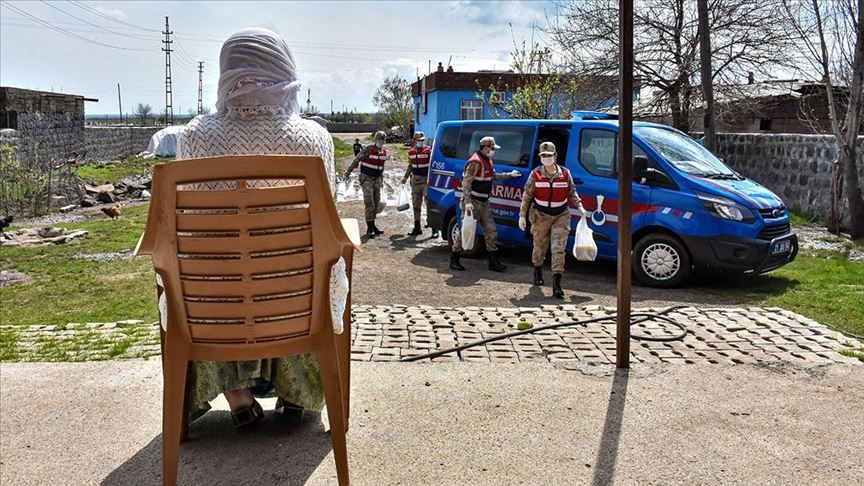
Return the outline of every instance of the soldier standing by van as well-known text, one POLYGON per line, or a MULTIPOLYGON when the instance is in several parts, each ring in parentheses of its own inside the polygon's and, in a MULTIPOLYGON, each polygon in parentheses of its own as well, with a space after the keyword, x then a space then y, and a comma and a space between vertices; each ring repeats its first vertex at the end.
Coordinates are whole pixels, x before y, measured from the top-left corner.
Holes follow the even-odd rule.
POLYGON ((349 179, 353 170, 359 165, 361 173, 359 179, 364 196, 365 216, 367 227, 367 237, 373 238, 384 233, 375 226, 375 218, 379 208, 384 168, 387 155, 384 145, 387 135, 382 131, 377 131, 373 139, 374 143, 363 148, 346 170, 344 176, 345 181, 349 179))
MULTIPOLYGON (((414 217, 414 228, 408 235, 415 236, 419 236, 422 232, 420 224, 421 216, 421 206, 427 194, 427 184, 431 153, 430 149, 425 146, 425 136, 423 132, 419 131, 414 133, 412 140, 413 147, 408 152, 409 164, 405 174, 402 180, 403 185, 410 179, 411 183, 412 201, 412 205, 414 217)), ((433 228, 432 237, 435 238, 438 236, 438 231, 433 228)))
POLYGON ((552 142, 542 142, 540 146, 539 154, 542 165, 531 172, 525 186, 520 211, 519 228, 524 231, 527 225, 526 217, 530 219, 533 244, 532 262, 534 266, 534 285, 543 285, 542 267, 550 240, 552 248, 553 297, 564 298, 564 293, 560 283, 565 268, 566 246, 570 228, 571 215, 568 207, 576 207, 583 219, 587 214, 577 193, 571 176, 567 168, 557 165, 557 150, 552 142))
MULTIPOLYGON (((463 214, 467 211, 472 211, 476 220, 483 230, 487 249, 489 256, 489 269, 498 272, 506 271, 506 266, 502 264, 497 254, 497 232, 489 200, 494 180, 506 180, 519 177, 521 172, 515 170, 507 173, 495 173, 492 160, 495 150, 500 149, 493 137, 483 137, 480 141, 480 148, 467 161, 463 172, 462 185, 463 196, 461 202, 461 207, 463 214)), ((454 270, 465 270, 460 261, 460 255, 462 248, 461 238, 454 238, 450 262, 450 268, 454 270)))

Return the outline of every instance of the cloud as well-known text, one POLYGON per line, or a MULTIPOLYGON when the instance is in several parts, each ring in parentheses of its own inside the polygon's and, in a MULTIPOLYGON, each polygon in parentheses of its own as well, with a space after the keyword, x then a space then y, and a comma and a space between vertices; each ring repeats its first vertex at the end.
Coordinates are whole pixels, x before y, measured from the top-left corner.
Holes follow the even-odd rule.
POLYGON ((95 9, 100 12, 111 17, 122 20, 126 18, 126 13, 122 10, 118 8, 106 8, 97 6, 95 9))
POLYGON ((549 5, 545 2, 527 1, 489 1, 467 0, 457 0, 452 2, 449 11, 452 17, 464 19, 472 23, 487 25, 505 25, 509 22, 516 26, 529 27, 535 24, 542 26, 545 21, 545 8, 549 5))

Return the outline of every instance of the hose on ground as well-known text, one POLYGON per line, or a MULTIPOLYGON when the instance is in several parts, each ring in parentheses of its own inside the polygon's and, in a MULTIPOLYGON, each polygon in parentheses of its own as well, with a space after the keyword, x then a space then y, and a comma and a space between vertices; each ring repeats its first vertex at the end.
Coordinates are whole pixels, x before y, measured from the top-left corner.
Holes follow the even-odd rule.
MULTIPOLYGON (((421 355, 411 356, 400 359, 401 362, 411 362, 425 359, 429 359, 498 341, 546 330, 580 325, 585 326, 589 324, 608 321, 613 321, 617 319, 617 312, 606 316, 567 322, 558 322, 523 330, 514 331, 471 342, 456 347, 439 350, 421 355)), ((658 342, 669 342, 683 339, 688 333, 687 327, 665 315, 686 306, 673 306, 656 313, 648 312, 639 312, 631 314, 631 318, 639 318, 630 322, 631 326, 648 321, 660 320, 679 328, 681 333, 669 336, 631 335, 634 340, 658 342)))

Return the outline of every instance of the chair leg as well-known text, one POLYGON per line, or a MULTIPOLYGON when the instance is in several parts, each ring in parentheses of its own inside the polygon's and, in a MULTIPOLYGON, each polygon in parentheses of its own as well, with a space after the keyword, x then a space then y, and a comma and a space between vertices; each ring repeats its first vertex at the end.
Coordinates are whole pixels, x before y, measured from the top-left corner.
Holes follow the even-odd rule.
POLYGON ((189 402, 189 388, 188 384, 190 381, 190 376, 192 363, 188 361, 187 362, 184 386, 183 407, 182 413, 181 434, 180 442, 183 443, 188 439, 189 417, 188 400, 189 402))
POLYGON ((185 392, 187 376, 188 362, 185 358, 173 354, 169 351, 163 355, 164 377, 163 404, 162 460, 163 485, 176 486, 177 480, 180 446, 183 436, 185 400, 185 392))
POLYGON ((345 415, 343 411, 343 404, 342 389, 338 359, 334 343, 327 343, 318 353, 319 360, 326 401, 332 443, 337 472, 339 486, 348 486, 349 480, 345 420, 345 415))
POLYGON ((343 334, 336 336, 337 353, 341 380, 343 406, 344 422, 345 431, 347 432, 350 424, 349 420, 350 414, 350 393, 351 343, 350 312, 349 317, 345 319, 343 334))

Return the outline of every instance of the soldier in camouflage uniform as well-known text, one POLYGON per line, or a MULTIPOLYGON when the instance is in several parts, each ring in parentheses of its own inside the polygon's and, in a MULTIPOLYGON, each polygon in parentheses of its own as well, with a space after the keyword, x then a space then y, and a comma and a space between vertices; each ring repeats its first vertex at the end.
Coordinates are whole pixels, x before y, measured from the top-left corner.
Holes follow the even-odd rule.
POLYGON ((533 244, 532 262, 534 266, 534 285, 543 285, 542 267, 550 240, 552 248, 553 296, 563 299, 564 293, 560 283, 565 268, 566 246, 570 230, 571 215, 569 209, 574 206, 583 218, 587 214, 582 206, 569 171, 564 167, 557 165, 557 153, 553 142, 542 142, 540 146, 540 154, 541 166, 531 172, 525 186, 520 211, 519 228, 524 231, 527 226, 526 216, 530 221, 533 244))
MULTIPOLYGON (((497 254, 497 230, 493 219, 491 205, 489 200, 494 180, 505 180, 520 177, 520 172, 515 170, 507 173, 495 173, 492 160, 495 150, 500 149, 493 137, 485 137, 480 140, 480 149, 467 160, 463 173, 461 208, 464 216, 466 211, 472 211, 475 218, 483 230, 487 249, 489 256, 489 269, 498 272, 506 271, 506 266, 502 264, 497 254)), ((457 237, 453 242, 450 264, 450 268, 456 270, 465 270, 460 261, 460 255, 462 248, 461 238, 457 237)))
MULTIPOLYGON (((412 197, 412 205, 414 217, 414 228, 408 235, 415 236, 422 234, 421 225, 421 206, 428 193, 428 174, 431 158, 431 150, 425 146, 425 136, 423 132, 417 130, 412 139, 414 147, 408 151, 409 163, 405 174, 402 180, 402 184, 406 183, 410 176, 412 197)), ((433 229, 432 234, 432 238, 438 238, 438 231, 433 229)))
POLYGON ((359 181, 363 192, 365 211, 365 217, 367 225, 367 237, 373 238, 384 233, 374 225, 376 214, 382 210, 381 191, 383 180, 384 165, 387 155, 384 145, 386 138, 385 132, 379 131, 374 134, 374 143, 363 148, 346 170, 343 179, 348 180, 354 169, 359 165, 361 173, 359 177, 359 181))

